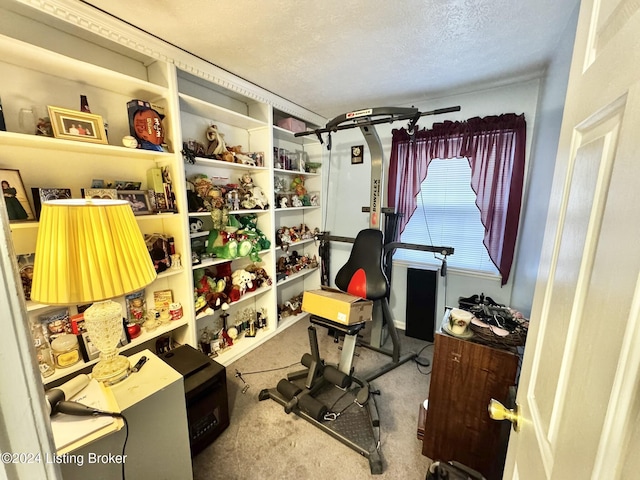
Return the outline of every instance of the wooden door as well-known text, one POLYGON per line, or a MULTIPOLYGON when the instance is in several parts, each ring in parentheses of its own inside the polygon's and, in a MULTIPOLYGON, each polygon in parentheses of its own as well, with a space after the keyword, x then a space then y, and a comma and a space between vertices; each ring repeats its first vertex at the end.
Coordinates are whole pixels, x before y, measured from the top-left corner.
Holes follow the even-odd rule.
POLYGON ((542 255, 517 401, 521 410, 521 431, 511 435, 504 479, 597 479, 638 478, 639 429, 637 420, 640 355, 640 286, 638 280, 640 268, 640 195, 637 190, 640 172, 640 3, 630 0, 584 0, 581 6, 542 255))

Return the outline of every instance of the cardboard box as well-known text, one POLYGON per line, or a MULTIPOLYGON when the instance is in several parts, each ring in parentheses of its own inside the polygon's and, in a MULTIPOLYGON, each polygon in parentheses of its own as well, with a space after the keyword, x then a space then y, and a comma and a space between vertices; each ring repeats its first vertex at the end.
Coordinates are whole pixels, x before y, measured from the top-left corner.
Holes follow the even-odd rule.
POLYGON ((335 289, 324 287, 322 290, 305 291, 303 295, 302 310, 313 315, 325 318, 332 321, 346 325, 350 325, 372 320, 373 302, 335 289))

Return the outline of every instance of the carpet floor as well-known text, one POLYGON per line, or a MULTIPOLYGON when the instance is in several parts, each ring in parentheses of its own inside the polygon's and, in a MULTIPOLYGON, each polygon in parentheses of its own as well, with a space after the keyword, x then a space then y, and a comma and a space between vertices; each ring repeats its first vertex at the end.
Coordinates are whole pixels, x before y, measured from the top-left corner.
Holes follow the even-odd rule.
MULTIPOLYGON (((372 475, 368 459, 295 414, 286 414, 282 405, 270 399, 259 401, 258 396, 261 390, 275 388, 279 380, 286 377, 288 373, 303 368, 300 362, 302 355, 309 352, 308 318, 303 318, 290 326, 278 335, 228 366, 226 370, 229 402, 230 425, 216 440, 193 459, 194 480, 264 480, 301 480, 310 479, 355 480, 375 478, 384 479, 414 480, 424 479, 431 460, 421 454, 422 442, 417 438, 418 418, 421 403, 428 397, 430 367, 423 367, 411 360, 372 381, 372 388, 380 391, 375 400, 380 419, 379 447, 383 468, 382 474, 372 475)), ((390 357, 358 346, 354 360, 355 376, 364 377, 390 361, 390 357)), ((326 364, 338 364, 342 342, 336 343, 323 327, 316 327, 320 354, 326 364)), ((432 343, 408 337, 399 331, 403 354, 413 352, 431 361, 432 343)), ((346 411, 359 407, 353 403, 346 411)))

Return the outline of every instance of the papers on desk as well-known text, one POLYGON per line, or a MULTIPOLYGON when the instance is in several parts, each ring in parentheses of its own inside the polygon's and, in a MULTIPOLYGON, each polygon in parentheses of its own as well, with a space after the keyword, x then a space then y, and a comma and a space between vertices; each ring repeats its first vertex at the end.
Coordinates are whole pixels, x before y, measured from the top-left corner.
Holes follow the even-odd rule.
MULTIPOLYGON (((59 413, 50 418, 56 448, 59 454, 79 446, 75 443, 87 443, 108 433, 119 430, 122 423, 113 417, 105 416, 90 417, 82 416, 74 416, 59 413)), ((69 399, 97 409, 108 411, 119 411, 114 398, 110 391, 92 378, 87 386, 74 397, 69 399)))

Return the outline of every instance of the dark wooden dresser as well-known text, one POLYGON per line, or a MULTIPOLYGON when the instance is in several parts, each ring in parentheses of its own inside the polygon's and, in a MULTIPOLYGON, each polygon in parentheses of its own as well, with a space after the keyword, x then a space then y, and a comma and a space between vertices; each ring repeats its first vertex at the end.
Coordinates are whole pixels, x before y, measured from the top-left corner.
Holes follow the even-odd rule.
POLYGON ((488 414, 488 404, 492 397, 506 405, 510 405, 510 388, 515 386, 518 370, 519 356, 514 352, 491 347, 436 332, 427 414, 424 429, 422 454, 433 460, 457 461, 482 473, 489 480, 501 480, 509 433, 510 423, 491 420, 488 414))

